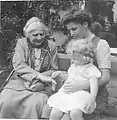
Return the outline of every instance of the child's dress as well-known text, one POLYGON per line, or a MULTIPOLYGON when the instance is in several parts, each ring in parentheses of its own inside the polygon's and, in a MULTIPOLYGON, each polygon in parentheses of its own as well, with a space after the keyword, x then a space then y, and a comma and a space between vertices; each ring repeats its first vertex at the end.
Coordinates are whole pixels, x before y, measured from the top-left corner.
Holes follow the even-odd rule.
MULTIPOLYGON (((48 103, 50 107, 54 107, 58 109, 63 112, 67 113, 72 110, 74 109, 78 109, 83 111, 84 113, 91 114, 86 112, 84 108, 85 104, 91 95, 88 91, 84 90, 79 91, 72 93, 66 93, 64 92, 64 88, 63 86, 65 85, 63 85, 58 92, 51 96, 50 97, 48 100, 47 105, 48 103)), ((88 80, 91 76, 95 75, 98 79, 101 75, 101 73, 96 66, 95 67, 92 63, 88 63, 90 64, 77 66, 73 64, 72 64, 69 69, 68 72, 68 80, 74 80, 74 82, 78 82, 88 80)), ((93 112, 96 107, 96 102, 92 108, 91 112, 93 112)))

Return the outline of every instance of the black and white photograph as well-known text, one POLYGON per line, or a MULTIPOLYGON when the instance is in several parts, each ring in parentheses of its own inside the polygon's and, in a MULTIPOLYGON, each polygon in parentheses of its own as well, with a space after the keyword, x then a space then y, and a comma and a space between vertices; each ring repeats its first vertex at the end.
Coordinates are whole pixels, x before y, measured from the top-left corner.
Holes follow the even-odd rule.
POLYGON ((1 0, 0 3, 0 119, 27 119, 50 120, 117 120, 117 0, 18 0, 1 0))

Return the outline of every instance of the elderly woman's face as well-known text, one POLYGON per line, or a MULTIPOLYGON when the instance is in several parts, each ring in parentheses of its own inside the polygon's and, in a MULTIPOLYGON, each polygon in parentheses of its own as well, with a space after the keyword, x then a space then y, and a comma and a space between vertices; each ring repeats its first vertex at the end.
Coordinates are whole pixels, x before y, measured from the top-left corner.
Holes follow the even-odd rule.
POLYGON ((39 45, 44 41, 45 37, 45 31, 41 30, 34 30, 30 32, 28 36, 30 40, 30 42, 34 45, 38 46, 39 45))

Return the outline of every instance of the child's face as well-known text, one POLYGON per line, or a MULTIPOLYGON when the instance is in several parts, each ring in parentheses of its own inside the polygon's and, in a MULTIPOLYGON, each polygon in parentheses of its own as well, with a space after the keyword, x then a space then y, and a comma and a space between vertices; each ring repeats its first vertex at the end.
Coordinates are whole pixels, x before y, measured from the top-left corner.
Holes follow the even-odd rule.
POLYGON ((83 65, 87 64, 87 60, 86 60, 84 55, 78 52, 74 52, 74 54, 72 56, 72 61, 76 66, 79 65, 83 65))
POLYGON ((72 58, 72 62, 73 62, 77 65, 84 65, 90 62, 91 62, 91 59, 93 58, 89 57, 91 52, 90 48, 91 50, 92 48, 92 46, 87 42, 88 41, 84 39, 80 39, 75 41, 74 41, 73 45, 72 58))

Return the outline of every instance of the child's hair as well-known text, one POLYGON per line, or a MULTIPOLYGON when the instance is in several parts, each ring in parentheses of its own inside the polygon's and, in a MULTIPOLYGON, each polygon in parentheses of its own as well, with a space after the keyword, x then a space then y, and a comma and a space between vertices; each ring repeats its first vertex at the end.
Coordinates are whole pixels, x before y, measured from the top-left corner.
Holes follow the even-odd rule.
POLYGON ((92 43, 91 42, 87 43, 89 42, 84 42, 83 40, 79 40, 74 43, 75 45, 73 51, 73 57, 75 58, 79 57, 77 55, 77 53, 81 53, 79 54, 83 55, 83 59, 87 61, 87 63, 95 62, 94 61, 94 47, 92 43))

